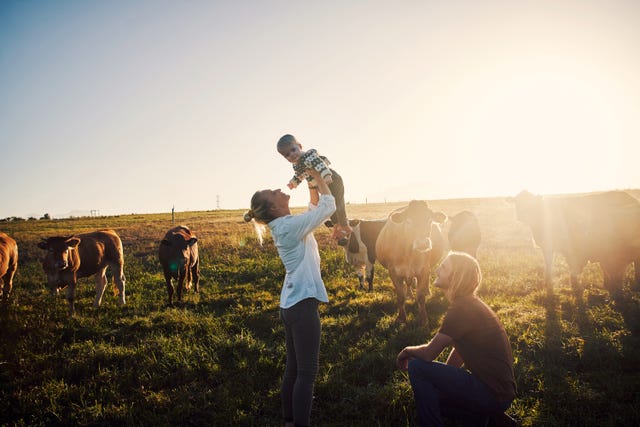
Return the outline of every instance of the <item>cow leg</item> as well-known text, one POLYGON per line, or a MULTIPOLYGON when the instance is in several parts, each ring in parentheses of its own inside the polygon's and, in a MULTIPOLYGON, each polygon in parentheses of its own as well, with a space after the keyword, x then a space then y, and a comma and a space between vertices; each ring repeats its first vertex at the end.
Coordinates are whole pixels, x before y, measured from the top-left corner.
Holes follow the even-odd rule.
POLYGON ((0 278, 0 289, 2 292, 2 296, 4 303, 8 302, 12 289, 12 283, 16 268, 15 265, 10 265, 4 277, 0 278))
POLYGON ((191 269, 190 265, 189 260, 188 258, 185 265, 184 274, 185 274, 184 285, 184 291, 186 294, 186 291, 190 290, 192 285, 191 269))
POLYGON ((357 274, 359 281, 359 288, 360 290, 364 290, 364 284, 365 280, 363 268, 359 268, 357 272, 357 274))
POLYGON ((165 280, 168 294, 168 305, 171 306, 173 305, 173 300, 174 288, 172 284, 172 280, 171 273, 167 270, 165 270, 164 273, 165 280))
POLYGON ((75 312, 75 304, 74 304, 76 293, 76 282, 75 278, 71 280, 66 290, 66 296, 69 306, 69 316, 73 316, 75 312))
POLYGON ((191 274, 193 282, 193 285, 196 293, 199 293, 199 259, 198 259, 191 268, 191 274))
POLYGON ((398 314, 396 319, 396 323, 406 323, 405 301, 406 299, 406 288, 404 278, 400 277, 397 274, 389 272, 395 289, 397 302, 398 314))
POLYGON ((369 264, 367 268, 367 272, 366 279, 368 286, 368 292, 372 292, 373 290, 374 267, 374 265, 373 264, 369 264))
POLYGON ((583 270, 586 265, 588 261, 584 259, 577 258, 573 256, 566 256, 567 263, 570 269, 570 282, 572 289, 577 296, 581 296, 584 289, 583 284, 579 281, 578 277, 583 270))
POLYGON ((0 278, 0 291, 2 295, 2 299, 4 303, 8 302, 9 294, 11 290, 11 283, 8 279, 7 275, 3 276, 5 277, 0 278))
POLYGON ((584 289, 578 278, 578 274, 574 272, 570 272, 570 284, 575 296, 580 297, 581 297, 584 289))
POLYGON ((17 264, 13 267, 9 267, 9 270, 5 276, 4 281, 5 283, 4 288, 5 290, 4 294, 7 301, 10 296, 12 291, 13 281, 14 276, 17 268, 17 264))
POLYGON ((106 271, 106 267, 96 273, 94 278, 95 280, 95 291, 96 293, 94 303, 94 307, 98 308, 101 304, 101 301, 107 284, 106 271))
POLYGON ((620 295, 622 291, 622 285, 625 268, 624 267, 612 265, 601 265, 604 275, 604 287, 611 295, 615 297, 620 295))
POLYGON ((123 269, 123 263, 120 262, 112 265, 112 270, 114 273, 114 279, 115 285, 118 291, 118 304, 123 306, 126 302, 125 291, 125 286, 126 280, 123 269))
POLYGON ((427 315, 426 311, 425 302, 426 297, 429 293, 429 275, 418 278, 413 278, 413 281, 416 285, 417 290, 415 299, 417 303, 418 308, 419 320, 419 324, 422 326, 426 325, 427 321, 427 315))
POLYGON ((575 269, 571 269, 570 274, 570 283, 572 288, 574 292, 579 293, 580 293, 584 290, 583 287, 578 278, 580 271, 575 269))
POLYGON ((183 266, 179 267, 178 270, 177 291, 177 297, 178 303, 182 301, 183 290, 184 286, 185 278, 187 267, 183 265, 183 266))

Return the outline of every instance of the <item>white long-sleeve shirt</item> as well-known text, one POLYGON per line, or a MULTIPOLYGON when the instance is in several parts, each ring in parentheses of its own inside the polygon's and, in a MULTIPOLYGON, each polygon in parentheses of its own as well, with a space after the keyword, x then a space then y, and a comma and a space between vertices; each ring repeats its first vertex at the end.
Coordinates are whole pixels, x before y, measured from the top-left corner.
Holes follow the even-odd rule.
POLYGON ((285 267, 286 273, 280 297, 280 308, 288 308, 307 298, 314 298, 322 302, 328 302, 328 296, 321 276, 318 246, 312 232, 335 212, 336 208, 335 200, 332 195, 320 195, 317 207, 301 214, 295 215, 288 215, 274 219, 268 224, 280 257, 285 267))

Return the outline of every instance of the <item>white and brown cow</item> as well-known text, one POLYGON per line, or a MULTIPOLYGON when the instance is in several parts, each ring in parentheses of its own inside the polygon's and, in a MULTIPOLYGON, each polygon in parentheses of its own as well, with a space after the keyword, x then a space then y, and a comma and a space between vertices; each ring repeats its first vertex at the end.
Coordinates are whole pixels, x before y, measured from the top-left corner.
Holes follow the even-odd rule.
POLYGON ((433 212, 424 201, 411 201, 408 206, 395 211, 390 214, 378 237, 376 244, 376 255, 379 262, 388 270, 396 291, 398 312, 397 322, 406 323, 405 301, 407 287, 415 285, 417 289, 416 294, 416 300, 418 307, 420 324, 426 324, 427 318, 425 304, 425 298, 429 293, 430 271, 442 257, 444 249, 444 240, 438 223, 444 222, 447 216, 440 212, 433 212))
POLYGON ((515 206, 518 219, 530 227, 536 243, 542 250, 545 262, 545 285, 551 290, 551 268, 555 251, 563 254, 570 269, 570 281, 575 290, 581 290, 577 277, 588 261, 599 262, 604 274, 604 287, 612 293, 618 293, 621 289, 626 267, 633 262, 635 267, 635 278, 636 284, 640 283, 640 202, 628 193, 621 191, 614 191, 582 195, 558 196, 539 196, 523 191, 514 198, 509 199, 515 206))
POLYGON ((0 295, 2 295, 3 302, 7 303, 11 293, 13 284, 13 278, 18 266, 18 247, 14 239, 4 233, 0 232, 0 295))
POLYGON ((44 239, 37 246, 48 252, 42 260, 43 267, 48 279, 48 287, 54 295, 66 287, 66 295, 69 305, 69 313, 73 314, 75 310, 74 302, 76 293, 77 279, 95 275, 95 288, 96 294, 93 307, 99 307, 107 284, 106 269, 110 267, 118 293, 118 303, 121 305, 125 304, 125 278, 123 270, 124 260, 122 242, 114 230, 102 230, 93 232, 63 237, 57 236, 44 239))
POLYGON ((199 292, 199 262, 197 238, 193 232, 186 226, 178 226, 169 230, 161 241, 159 249, 159 259, 162 266, 166 283, 168 294, 168 301, 169 305, 173 305, 173 299, 174 287, 172 284, 172 278, 177 281, 176 285, 177 299, 179 303, 182 300, 183 290, 190 290, 192 281, 196 292, 199 292))
POLYGON ((348 263, 357 269, 360 288, 364 289, 365 279, 368 286, 369 293, 373 290, 374 266, 376 259, 376 243, 379 235, 387 220, 361 220, 355 219, 349 221, 352 231, 349 240, 348 245, 344 246, 345 256, 348 263))

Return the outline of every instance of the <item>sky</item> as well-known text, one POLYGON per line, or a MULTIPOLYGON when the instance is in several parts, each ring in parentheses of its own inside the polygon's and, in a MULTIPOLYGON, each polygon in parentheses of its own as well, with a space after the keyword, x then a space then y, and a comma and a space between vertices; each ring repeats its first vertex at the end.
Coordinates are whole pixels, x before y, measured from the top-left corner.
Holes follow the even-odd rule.
POLYGON ((330 159, 332 167, 343 177, 347 203, 391 202, 418 199, 515 196, 521 190, 547 194, 640 188, 640 2, 575 0, 325 1, 234 0, 186 1, 2 0, 0 4, 0 160, 3 176, 0 186, 0 218, 81 215, 94 211, 102 215, 247 208, 255 190, 281 188, 291 195, 291 206, 305 206, 309 194, 304 186, 289 191, 285 186, 293 174, 292 167, 275 149, 281 135, 294 134, 305 149, 314 148, 330 159))

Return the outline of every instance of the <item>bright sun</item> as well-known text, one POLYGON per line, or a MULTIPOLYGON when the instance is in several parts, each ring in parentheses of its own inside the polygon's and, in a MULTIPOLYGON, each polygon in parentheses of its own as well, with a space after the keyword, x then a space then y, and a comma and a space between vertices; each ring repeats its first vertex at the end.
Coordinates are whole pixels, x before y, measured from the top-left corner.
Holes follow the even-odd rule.
POLYGON ((625 101, 614 84, 608 78, 575 64, 549 64, 535 68, 528 64, 513 64, 467 81, 462 91, 468 107, 459 112, 460 129, 457 137, 466 142, 467 164, 488 165, 478 173, 477 185, 491 186, 497 193, 512 193, 524 188, 540 193, 552 193, 590 191, 614 185, 623 154, 619 143, 622 139, 624 128, 616 111, 625 101))

